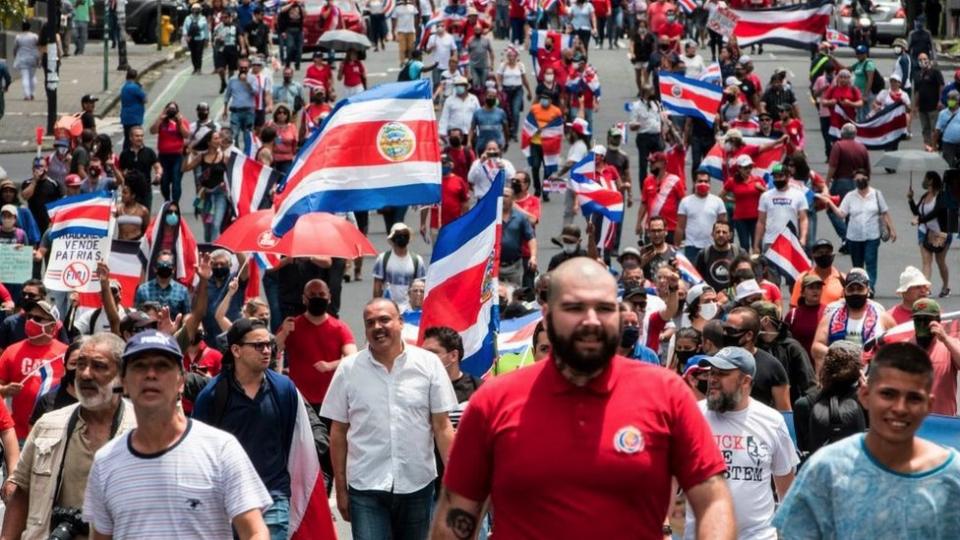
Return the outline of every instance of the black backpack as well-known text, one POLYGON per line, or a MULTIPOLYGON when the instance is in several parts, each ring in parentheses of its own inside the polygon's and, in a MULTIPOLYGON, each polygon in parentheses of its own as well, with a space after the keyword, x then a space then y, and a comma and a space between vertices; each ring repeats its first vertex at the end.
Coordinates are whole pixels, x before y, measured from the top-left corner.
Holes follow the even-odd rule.
POLYGON ((879 94, 885 87, 884 77, 877 70, 874 71, 874 75, 870 91, 875 95, 879 94))
POLYGON ((822 396, 813 403, 809 420, 809 434, 811 453, 824 446, 840 440, 854 434, 864 432, 867 428, 866 416, 854 392, 841 396, 833 395, 828 398, 822 396))
POLYGON ((413 60, 408 60, 404 65, 400 71, 398 75, 398 82, 410 81, 414 79, 413 78, 410 72, 413 64, 413 60))

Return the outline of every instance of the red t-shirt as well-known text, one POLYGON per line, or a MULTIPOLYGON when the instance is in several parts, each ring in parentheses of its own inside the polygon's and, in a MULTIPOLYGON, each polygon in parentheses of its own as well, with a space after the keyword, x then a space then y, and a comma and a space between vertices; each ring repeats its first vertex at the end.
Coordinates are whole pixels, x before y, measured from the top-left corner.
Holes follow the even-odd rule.
POLYGON ((498 538, 662 538, 661 529, 670 499, 671 477, 676 477, 682 490, 690 488, 725 470, 725 465, 706 422, 685 382, 665 368, 616 356, 606 370, 583 387, 575 387, 560 375, 551 358, 507 375, 490 379, 471 398, 458 427, 443 482, 450 491, 480 502, 490 496, 496 512, 498 538), (602 516, 602 519, 583 519, 587 516, 602 516))
MULTIPOLYGON (((534 217, 539 224, 541 216, 541 205, 540 198, 531 194, 522 199, 518 199, 514 201, 514 205, 534 217)), ((521 246, 521 258, 530 258, 532 253, 530 246, 530 241, 526 241, 521 246)), ((536 225, 533 225, 535 230, 536 225)))
POLYGON ((643 181, 641 197, 647 211, 647 220, 651 217, 660 216, 664 218, 667 230, 672 231, 676 229, 677 223, 677 213, 680 200, 685 196, 685 184, 675 175, 667 174, 661 183, 651 174, 643 181), (665 200, 659 211, 655 211, 658 194, 666 182, 672 182, 673 184, 666 196, 665 200))
POLYGON ((778 286, 770 281, 762 280, 758 284, 764 291, 765 300, 780 305, 782 302, 782 294, 778 286))
MULTIPOLYGON (((860 90, 852 84, 844 87, 833 83, 823 94, 823 99, 836 100, 840 105, 840 100, 858 101, 862 98, 860 90)), ((841 106, 849 118, 856 118, 856 109, 853 107, 842 105, 841 106)))
POLYGON ((930 412, 950 416, 956 416, 957 412, 956 396, 957 392, 957 378, 958 370, 952 359, 950 352, 943 343, 935 339, 928 352, 933 368, 933 383, 931 393, 934 399, 930 412))
MULTIPOLYGON (((164 120, 160 123, 159 128, 157 142, 157 153, 161 155, 166 154, 181 154, 184 146, 185 141, 180 132, 175 121, 164 120)), ((189 132, 189 124, 186 119, 182 119, 181 124, 185 131, 189 132)))
POLYGON ((912 309, 906 308, 900 303, 886 311, 898 325, 912 320, 912 309))
POLYGON ((647 320, 646 346, 654 351, 658 351, 660 347, 660 336, 667 324, 667 321, 663 319, 660 312, 653 312, 647 320))
POLYGON ((0 303, 13 302, 12 297, 7 289, 0 282, 0 303))
POLYGON ((475 152, 464 144, 458 147, 448 147, 447 152, 453 164, 453 173, 464 179, 468 177, 469 170, 476 158, 475 152))
POLYGON ((309 404, 316 405, 321 404, 335 372, 331 371, 321 373, 313 365, 319 361, 333 362, 341 359, 344 345, 356 343, 348 325, 330 315, 318 326, 307 319, 305 315, 300 315, 294 319, 294 329, 286 339, 285 348, 289 376, 309 404))
POLYGON ((212 377, 220 373, 222 366, 222 353, 216 349, 208 346, 202 340, 194 357, 185 354, 183 360, 184 369, 187 371, 192 371, 194 366, 206 369, 206 373, 212 377))
POLYGON ((758 219, 758 211, 759 201, 762 191, 757 187, 765 188, 765 184, 762 178, 752 175, 744 182, 740 182, 731 177, 724 182, 723 189, 724 190, 733 194, 735 203, 732 219, 738 220, 743 219, 758 219))
POLYGON ((15 423, 9 411, 6 406, 2 400, 0 400, 0 432, 10 429, 15 427, 15 423))
POLYGON ((526 17, 526 13, 525 2, 522 0, 510 0, 509 4, 508 17, 512 19, 523 19, 526 17))
POLYGON ((672 2, 666 1, 650 3, 649 2, 647 10, 648 22, 648 27, 651 32, 659 35, 661 31, 662 26, 666 24, 666 14, 668 9, 672 9, 676 12, 676 7, 672 2))
MULTIPOLYGON (((307 67, 305 79, 311 79, 323 84, 326 92, 329 93, 333 85, 333 75, 331 67, 327 64, 323 64, 320 68, 316 64, 312 64, 307 67)), ((311 89, 311 96, 313 92, 311 89)))
POLYGON ((594 8, 595 16, 598 17, 605 17, 609 15, 611 6, 610 5, 610 0, 590 0, 594 8))
POLYGON ((343 81, 345 86, 350 87, 354 87, 363 84, 363 79, 365 75, 365 69, 361 61, 346 61, 342 66, 344 73, 344 77, 343 81))
POLYGON ((672 51, 679 52, 680 50, 680 38, 682 38, 684 32, 684 28, 682 24, 678 22, 667 22, 662 25, 661 32, 658 33, 658 37, 663 36, 672 39, 676 38, 672 51))
POLYGON ((431 210, 431 228, 435 229, 446 225, 461 216, 463 212, 463 203, 469 200, 469 193, 470 187, 464 178, 456 174, 452 173, 443 178, 441 188, 441 206, 439 216, 435 205, 431 210))
POLYGON ((68 346, 55 340, 45 345, 39 346, 34 345, 28 340, 24 339, 9 346, 0 356, 0 379, 5 383, 22 382, 23 386, 22 390, 12 398, 12 412, 18 439, 25 439, 30 431, 29 420, 42 385, 46 391, 58 384, 64 373, 64 363, 60 361, 50 363, 53 369, 52 378, 42 381, 39 373, 34 371, 40 364, 63 354, 68 346), (24 380, 24 378, 32 372, 35 374, 24 380))

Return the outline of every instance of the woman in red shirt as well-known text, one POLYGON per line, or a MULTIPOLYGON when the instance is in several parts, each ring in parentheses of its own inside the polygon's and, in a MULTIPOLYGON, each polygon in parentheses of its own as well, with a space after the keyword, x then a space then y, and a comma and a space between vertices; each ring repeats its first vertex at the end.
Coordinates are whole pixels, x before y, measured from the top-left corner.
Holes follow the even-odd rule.
POLYGON ((190 129, 189 122, 181 115, 178 104, 174 102, 169 102, 166 107, 164 113, 160 115, 150 128, 150 134, 157 134, 157 150, 158 158, 162 168, 161 185, 161 192, 165 201, 172 201, 178 203, 182 192, 181 185, 182 174, 181 168, 185 143, 190 137, 190 129))
POLYGON ((348 97, 361 92, 365 90, 367 85, 365 67, 355 51, 347 51, 345 61, 342 63, 338 72, 337 79, 344 82, 345 88, 343 97, 348 97))
POLYGON ((276 137, 272 153, 273 157, 272 169, 285 175, 289 170, 297 149, 298 141, 298 132, 295 123, 291 121, 291 115, 289 110, 285 104, 280 104, 276 106, 273 115, 273 126, 276 132, 276 137))
POLYGON ((726 201, 732 196, 734 206, 732 221, 738 241, 742 249, 749 251, 751 248, 758 217, 758 208, 760 196, 767 189, 763 179, 753 174, 753 161, 749 155, 743 154, 736 158, 736 168, 733 173, 724 183, 720 197, 726 201))

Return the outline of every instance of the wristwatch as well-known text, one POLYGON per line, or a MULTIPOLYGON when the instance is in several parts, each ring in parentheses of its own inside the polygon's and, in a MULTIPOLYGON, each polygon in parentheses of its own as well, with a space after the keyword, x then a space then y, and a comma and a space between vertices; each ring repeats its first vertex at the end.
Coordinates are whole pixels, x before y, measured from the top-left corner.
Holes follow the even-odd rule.
POLYGON ((668 536, 672 537, 673 533, 672 525, 668 524, 664 524, 662 527, 662 533, 664 536, 668 536))

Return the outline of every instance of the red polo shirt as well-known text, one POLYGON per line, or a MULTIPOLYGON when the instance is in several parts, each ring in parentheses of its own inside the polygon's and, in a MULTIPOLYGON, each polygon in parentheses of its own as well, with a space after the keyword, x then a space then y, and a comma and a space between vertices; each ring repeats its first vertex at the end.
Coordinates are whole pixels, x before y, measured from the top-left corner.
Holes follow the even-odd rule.
POLYGON ((676 477, 682 489, 688 489, 725 470, 724 462, 712 438, 711 431, 688 388, 679 377, 666 369, 616 356, 607 370, 584 387, 575 387, 560 375, 552 358, 488 381, 473 395, 459 425, 443 482, 450 491, 480 502, 490 495, 496 515, 497 538, 619 538, 662 539, 661 528, 670 497, 671 477, 676 477))
POLYGON ((349 326, 340 320, 328 315, 322 323, 316 325, 307 319, 305 315, 300 315, 294 319, 294 329, 289 335, 285 343, 287 364, 289 368, 289 376, 309 404, 316 405, 321 404, 335 372, 336 371, 320 372, 313 366, 319 361, 331 362, 341 359, 343 346, 355 342, 349 326))

